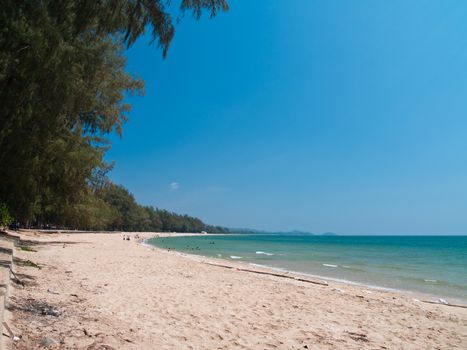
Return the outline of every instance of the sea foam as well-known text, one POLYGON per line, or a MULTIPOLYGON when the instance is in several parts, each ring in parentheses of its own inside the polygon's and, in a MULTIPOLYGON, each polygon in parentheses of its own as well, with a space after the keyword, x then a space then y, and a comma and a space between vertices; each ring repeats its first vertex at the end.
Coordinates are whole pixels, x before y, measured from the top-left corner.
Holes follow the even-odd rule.
POLYGON ((338 266, 339 265, 329 264, 324 264, 324 263, 321 265, 328 267, 337 268, 338 266))
POLYGON ((269 253, 261 251, 256 251, 256 254, 263 255, 271 256, 275 255, 273 253, 269 253))

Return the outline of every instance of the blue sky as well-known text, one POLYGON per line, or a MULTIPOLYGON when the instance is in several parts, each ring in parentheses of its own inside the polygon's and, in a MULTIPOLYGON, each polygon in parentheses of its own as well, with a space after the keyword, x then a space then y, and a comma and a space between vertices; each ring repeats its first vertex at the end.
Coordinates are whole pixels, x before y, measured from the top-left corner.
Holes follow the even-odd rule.
POLYGON ((179 25, 166 61, 161 58, 161 52, 143 37, 128 52, 128 70, 146 80, 146 96, 130 99, 133 109, 122 139, 115 139, 107 158, 117 161, 111 179, 129 189, 140 203, 198 216, 208 223, 232 227, 247 227, 272 230, 300 229, 315 232, 331 231, 343 234, 466 234, 467 227, 467 3, 463 1, 313 1, 230 0, 231 10, 211 20, 206 16, 197 22, 187 15, 179 25))

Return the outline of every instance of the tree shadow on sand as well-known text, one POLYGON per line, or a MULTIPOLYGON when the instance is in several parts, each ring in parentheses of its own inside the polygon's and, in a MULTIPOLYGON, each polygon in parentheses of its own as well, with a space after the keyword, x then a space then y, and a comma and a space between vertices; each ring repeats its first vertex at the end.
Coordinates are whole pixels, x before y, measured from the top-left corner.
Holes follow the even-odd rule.
MULTIPOLYGON (((28 247, 28 248, 45 246, 54 245, 61 245, 65 244, 69 245, 82 243, 86 244, 86 242, 61 241, 60 240, 43 242, 45 241, 39 241, 26 239, 22 239, 18 237, 10 235, 6 232, 0 231, 0 240, 8 241, 13 243, 15 247, 28 247)), ((3 248, 0 247, 1 250, 6 248, 3 248)), ((2 251, 0 250, 0 254, 2 251)))

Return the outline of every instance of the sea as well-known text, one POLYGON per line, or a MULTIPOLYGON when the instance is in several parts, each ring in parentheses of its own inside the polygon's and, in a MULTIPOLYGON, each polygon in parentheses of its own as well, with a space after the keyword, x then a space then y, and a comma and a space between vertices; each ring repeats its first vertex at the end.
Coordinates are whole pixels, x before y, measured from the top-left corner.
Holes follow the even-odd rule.
POLYGON ((437 298, 450 299, 467 303, 467 236, 324 236, 297 234, 230 234, 220 235, 183 236, 150 239, 146 243, 165 249, 175 250, 180 252, 243 262, 285 271, 290 271, 340 281, 387 289, 420 292, 437 298))

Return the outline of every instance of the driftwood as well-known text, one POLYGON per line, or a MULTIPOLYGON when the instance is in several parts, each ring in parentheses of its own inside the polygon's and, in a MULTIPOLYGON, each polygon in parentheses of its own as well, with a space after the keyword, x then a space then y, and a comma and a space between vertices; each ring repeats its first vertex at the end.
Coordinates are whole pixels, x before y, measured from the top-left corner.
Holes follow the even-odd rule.
POLYGON ((10 338, 13 338, 14 337, 14 333, 12 332, 10 328, 6 322, 2 322, 3 325, 9 334, 10 336, 10 338))
MULTIPOLYGON (((241 271, 253 273, 278 277, 290 279, 302 282, 310 283, 319 285, 328 286, 328 283, 300 278, 294 276, 262 271, 239 268, 227 265, 216 264, 212 263, 204 262, 205 264, 218 267, 229 269, 233 269, 241 271)), ((420 300, 421 302, 439 305, 443 305, 448 306, 462 308, 467 308, 467 305, 462 305, 447 303, 447 304, 436 301, 420 300)), ((357 297, 363 298, 363 296, 357 294, 357 297)))
POLYGON ((421 302, 433 304, 440 305, 455 307, 462 308, 467 308, 467 305, 462 305, 447 303, 443 303, 436 301, 420 300, 421 302))
POLYGON ((13 270, 11 266, 10 265, 9 269, 11 273, 13 276, 14 281, 15 281, 22 286, 26 285, 25 284, 16 274, 13 270))
MULTIPOLYGON (((10 328, 7 324, 6 322, 2 322, 3 325, 9 334, 10 339, 14 340, 12 341, 17 341, 21 339, 21 336, 17 337, 19 336, 14 335, 10 328)), ((6 335, 4 332, 3 335, 6 335)))
POLYGON ((213 266, 220 267, 228 269, 233 269, 241 271, 259 274, 265 275, 269 275, 277 277, 290 279, 302 282, 310 283, 319 285, 328 286, 328 283, 306 279, 301 278, 289 275, 280 274, 276 273, 253 270, 243 268, 239 268, 231 266, 205 262, 205 264, 213 266))

